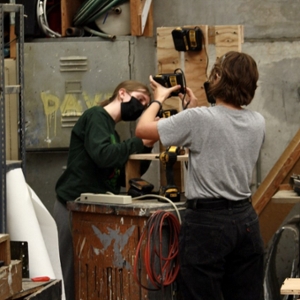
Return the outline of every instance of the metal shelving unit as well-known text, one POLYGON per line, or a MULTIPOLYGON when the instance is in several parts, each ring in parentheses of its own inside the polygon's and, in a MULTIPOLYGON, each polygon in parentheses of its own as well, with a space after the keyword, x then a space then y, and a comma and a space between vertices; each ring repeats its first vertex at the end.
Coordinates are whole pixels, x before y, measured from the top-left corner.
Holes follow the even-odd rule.
POLYGON ((1 141, 0 150, 1 166, 0 179, 1 183, 0 198, 0 233, 6 233, 6 206, 6 172, 17 165, 21 165, 24 173, 25 173, 25 128, 24 103, 23 99, 24 91, 24 72, 23 68, 24 64, 24 9, 23 5, 17 4, 0 4, 0 143, 1 141), (18 125, 19 137, 19 156, 20 162, 6 160, 6 135, 5 128, 6 124, 5 119, 5 94, 16 94, 18 97, 18 125), (14 17, 14 24, 16 40, 10 42, 16 42, 17 81, 17 85, 5 85, 5 67, 4 62, 5 42, 4 38, 5 32, 4 18, 9 15, 11 21, 14 17))

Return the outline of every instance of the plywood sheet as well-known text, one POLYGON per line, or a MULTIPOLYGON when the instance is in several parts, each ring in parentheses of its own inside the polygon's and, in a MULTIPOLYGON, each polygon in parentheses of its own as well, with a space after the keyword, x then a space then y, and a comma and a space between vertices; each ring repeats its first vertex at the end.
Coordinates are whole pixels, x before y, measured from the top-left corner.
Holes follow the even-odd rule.
POLYGON ((215 40, 216 54, 216 58, 218 58, 225 54, 227 52, 232 51, 236 51, 241 52, 242 48, 243 38, 243 26, 239 25, 230 25, 232 26, 226 25, 228 26, 215 26, 215 40))
MULTIPOLYGON (((175 48, 172 36, 172 31, 180 26, 172 27, 163 27, 157 28, 157 73, 172 73, 179 68, 184 72, 186 82, 186 86, 192 89, 198 101, 198 106, 209 106, 204 89, 204 82, 207 81, 208 69, 208 44, 211 43, 215 44, 217 56, 231 50, 241 51, 241 44, 243 41, 243 26, 239 25, 213 26, 193 24, 194 25, 184 25, 183 28, 192 28, 199 27, 203 34, 202 51, 196 51, 179 52, 175 48)), ((183 163, 176 163, 174 166, 174 179, 176 186, 181 186, 181 192, 184 192, 184 178, 185 168, 183 163)), ((170 109, 174 108, 178 111, 182 111, 182 105, 178 97, 170 97, 164 104, 163 109, 170 109)), ((166 185, 164 168, 160 168, 161 185, 166 185)), ((164 150, 162 146, 160 151, 164 150)))

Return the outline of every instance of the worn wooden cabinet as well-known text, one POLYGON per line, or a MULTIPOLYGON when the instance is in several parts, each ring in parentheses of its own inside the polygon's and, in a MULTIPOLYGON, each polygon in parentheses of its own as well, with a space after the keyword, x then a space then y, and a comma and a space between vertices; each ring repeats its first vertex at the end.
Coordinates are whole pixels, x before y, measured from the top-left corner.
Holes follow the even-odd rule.
MULTIPOLYGON (((149 200, 145 201, 135 201, 131 204, 121 205, 97 204, 90 204, 79 202, 69 202, 68 207, 72 213, 72 225, 74 248, 76 300, 117 299, 127 300, 156 299, 174 299, 172 287, 168 286, 164 291, 149 291, 140 287, 133 277, 133 267, 138 243, 143 229, 147 221, 151 214, 158 210, 162 210, 175 211, 171 204, 159 202, 155 200, 149 200)), ((139 264, 139 275, 143 285, 148 285, 147 280, 147 274, 142 260, 139 264)), ((184 203, 181 202, 176 205, 180 211, 184 212, 184 203)))

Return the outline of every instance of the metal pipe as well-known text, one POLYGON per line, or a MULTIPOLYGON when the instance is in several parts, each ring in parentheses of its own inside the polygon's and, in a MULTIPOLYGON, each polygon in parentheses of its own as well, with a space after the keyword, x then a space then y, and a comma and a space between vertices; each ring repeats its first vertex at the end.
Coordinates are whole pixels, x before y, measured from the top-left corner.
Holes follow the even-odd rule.
POLYGON ((120 7, 113 7, 112 9, 114 13, 119 14, 123 13, 122 12, 122 8, 120 7))
POLYGON ((68 29, 67 27, 65 34, 66 32, 66 36, 77 37, 83 36, 84 34, 84 30, 82 28, 74 27, 69 27, 68 29))
POLYGON ((84 29, 88 32, 92 34, 96 35, 103 38, 114 40, 116 39, 116 36, 115 35, 111 35, 107 34, 91 29, 88 27, 84 26, 84 29))

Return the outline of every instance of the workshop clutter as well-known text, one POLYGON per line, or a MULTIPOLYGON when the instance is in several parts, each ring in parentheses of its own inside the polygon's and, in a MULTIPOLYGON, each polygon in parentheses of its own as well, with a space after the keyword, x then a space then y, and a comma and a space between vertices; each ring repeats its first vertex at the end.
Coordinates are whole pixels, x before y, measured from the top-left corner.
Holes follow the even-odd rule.
POLYGON ((19 4, 23 4, 25 13, 28 17, 25 21, 25 36, 34 37, 47 37, 51 38, 70 37, 87 37, 96 36, 107 39, 113 40, 118 36, 134 35, 139 36, 152 36, 153 27, 152 14, 152 1, 124 0, 76 0, 72 1, 64 0, 17 0, 19 4))
MULTIPOLYGON (((107 33, 109 32, 115 35, 126 35, 130 34, 130 9, 128 1, 120 0, 107 1, 103 0, 89 0, 82 3, 78 3, 79 7, 75 12, 69 28, 66 28, 65 32, 59 29, 58 32, 49 27, 48 16, 49 14, 51 17, 51 11, 55 9, 60 3, 56 1, 38 0, 36 4, 37 19, 38 25, 43 34, 49 37, 55 38, 60 37, 63 35, 70 36, 83 36, 87 34, 88 36, 93 35, 97 35, 102 37, 113 38, 107 33)), ((56 24, 53 21, 52 24, 56 24)))
POLYGON ((291 185, 293 190, 300 196, 300 174, 293 174, 290 178, 290 185, 291 185))
POLYGON ((1 285, 0 292, 0 299, 11 299, 11 297, 22 290, 22 260, 11 260, 10 249, 10 236, 7 234, 0 234, 0 287, 1 285))
POLYGON ((133 268, 133 275, 137 283, 146 290, 161 290, 165 287, 173 283, 177 277, 179 270, 179 260, 178 253, 179 239, 180 223, 174 214, 167 212, 158 210, 148 218, 146 225, 143 229, 141 236, 136 249, 136 253, 133 268), (140 260, 144 263, 149 280, 152 285, 151 289, 148 287, 148 283, 142 283, 138 273, 140 260), (168 228, 169 238, 163 241, 164 233, 168 228), (142 252, 142 245, 144 245, 144 248, 142 252))

